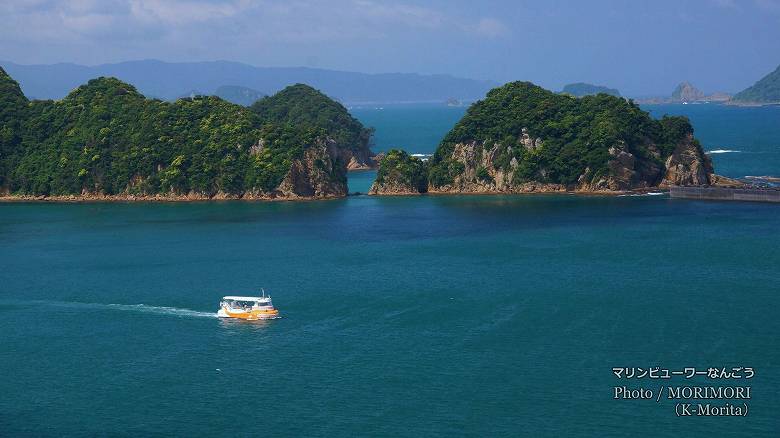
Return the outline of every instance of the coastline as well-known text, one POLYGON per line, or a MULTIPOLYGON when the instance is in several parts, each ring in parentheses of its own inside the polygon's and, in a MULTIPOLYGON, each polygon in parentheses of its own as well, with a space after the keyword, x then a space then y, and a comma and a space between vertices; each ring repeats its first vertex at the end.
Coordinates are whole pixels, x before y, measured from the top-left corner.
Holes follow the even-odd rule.
POLYGON ((347 196, 319 196, 305 197, 301 196, 291 197, 276 196, 272 197, 244 196, 215 196, 211 197, 196 195, 198 196, 183 195, 179 196, 161 195, 150 196, 130 195, 106 195, 102 196, 94 195, 55 195, 51 196, 33 195, 1 195, 0 203, 23 203, 27 202, 54 203, 181 203, 234 201, 253 202, 305 202, 341 199, 347 196))
MULTIPOLYGON (((55 195, 51 196, 35 195, 0 195, 0 203, 26 203, 30 202, 49 203, 182 203, 235 201, 250 202, 305 202, 344 199, 354 194, 348 194, 343 196, 330 196, 294 197, 272 196, 267 197, 249 196, 232 196, 216 195, 212 197, 197 195, 156 195, 152 196, 132 195, 55 195)), ((405 197, 430 195, 437 196, 492 196, 557 195, 596 196, 610 197, 631 194, 644 194, 652 192, 658 192, 669 193, 669 188, 643 188, 634 190, 614 191, 539 190, 535 191, 493 192, 486 191, 474 192, 430 191, 424 193, 408 192, 380 193, 361 193, 361 195, 376 197, 405 197)))

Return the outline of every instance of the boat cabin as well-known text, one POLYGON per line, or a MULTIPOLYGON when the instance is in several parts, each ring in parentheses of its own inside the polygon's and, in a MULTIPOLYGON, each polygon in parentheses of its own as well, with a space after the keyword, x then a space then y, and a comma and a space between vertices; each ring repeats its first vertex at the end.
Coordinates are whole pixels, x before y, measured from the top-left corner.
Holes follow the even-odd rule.
POLYGON ((257 309, 273 308, 272 302, 270 297, 259 297, 237 296, 224 296, 220 305, 220 307, 226 307, 231 310, 241 311, 242 310, 247 311, 257 309))

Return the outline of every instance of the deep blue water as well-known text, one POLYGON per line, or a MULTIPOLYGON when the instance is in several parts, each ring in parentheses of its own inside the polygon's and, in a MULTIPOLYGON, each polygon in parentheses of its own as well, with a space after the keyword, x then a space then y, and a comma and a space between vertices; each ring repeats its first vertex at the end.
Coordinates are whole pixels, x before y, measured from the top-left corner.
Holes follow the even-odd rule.
MULTIPOLYGON (((780 320, 780 207, 771 204, 676 201, 666 197, 492 196, 435 196, 388 198, 356 196, 334 201, 291 203, 224 202, 173 204, 0 204, 0 435, 100 435, 445 436, 779 436, 780 320), (749 417, 677 418, 670 400, 612 400, 613 367, 755 367, 749 417), (266 323, 229 323, 213 317, 221 295, 250 293, 262 286, 271 293, 284 318, 266 323)), ((708 108, 692 108, 691 118, 707 150, 724 147, 746 152, 715 154, 716 165, 745 174, 778 174, 777 166, 761 171, 780 136, 750 137, 767 126, 747 116, 742 136, 718 137, 719 128, 696 121, 729 119, 708 108), (759 158, 739 164, 729 161, 741 155, 759 158)), ((386 125, 377 124, 377 139, 392 138, 386 125)), ((410 131, 408 144, 424 138, 434 136, 410 131)), ((627 383, 657 390, 658 381, 627 383)), ((356 175, 365 184, 370 173, 356 175)))

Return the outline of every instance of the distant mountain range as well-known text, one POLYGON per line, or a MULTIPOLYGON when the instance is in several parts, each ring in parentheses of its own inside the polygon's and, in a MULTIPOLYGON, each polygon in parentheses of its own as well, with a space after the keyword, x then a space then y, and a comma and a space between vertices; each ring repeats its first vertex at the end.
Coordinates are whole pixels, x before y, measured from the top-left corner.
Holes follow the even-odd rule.
POLYGON ((568 84, 563 87, 562 93, 572 95, 578 97, 603 93, 619 97, 621 96, 620 92, 616 89, 614 89, 603 86, 586 83, 575 83, 571 84, 568 84))
POLYGON ((248 106, 255 102, 261 98, 266 96, 266 94, 257 90, 251 88, 233 85, 225 85, 227 86, 222 86, 216 89, 214 93, 217 96, 230 102, 245 106, 248 106))
MULTIPOLYGON (((209 94, 215 94, 220 87, 235 86, 250 89, 258 94, 272 94, 291 84, 302 83, 315 87, 330 96, 346 103, 377 102, 444 102, 450 99, 470 100, 483 98, 486 92, 498 84, 494 82, 459 78, 447 75, 426 75, 402 73, 371 74, 300 67, 257 67, 242 63, 226 61, 172 63, 155 60, 142 60, 92 66, 64 63, 48 65, 22 65, 11 62, 0 61, 0 65, 21 84, 22 89, 27 96, 38 99, 61 99, 75 88, 91 79, 102 76, 113 77, 135 84, 141 93, 149 97, 172 100, 196 90, 209 94)), ((252 97, 250 93, 243 96, 248 100, 252 97)))
POLYGON ((735 104, 757 104, 780 103, 780 65, 775 70, 761 79, 752 86, 735 95, 732 100, 735 104))

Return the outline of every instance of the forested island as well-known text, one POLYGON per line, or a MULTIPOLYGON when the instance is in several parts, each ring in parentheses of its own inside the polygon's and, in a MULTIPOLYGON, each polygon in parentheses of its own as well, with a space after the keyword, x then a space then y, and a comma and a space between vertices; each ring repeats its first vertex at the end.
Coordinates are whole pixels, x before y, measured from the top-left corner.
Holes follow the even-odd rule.
POLYGON ((95 78, 58 101, 27 100, 16 82, 0 68, 0 190, 5 196, 95 199, 288 199, 341 197, 347 194, 346 173, 349 164, 371 166, 368 142, 371 132, 350 115, 344 107, 313 88, 300 84, 288 87, 275 95, 261 99, 249 108, 233 104, 214 96, 200 96, 169 102, 145 98, 133 86, 113 78, 95 78))
POLYGON ((675 185, 707 185, 724 179, 713 174, 711 161, 693 135, 693 129, 687 118, 666 116, 657 121, 631 101, 605 94, 579 98, 546 90, 529 82, 513 82, 491 90, 485 99, 474 104, 441 142, 431 160, 425 163, 398 151, 385 157, 380 164, 379 177, 371 190, 372 194, 446 193, 501 193, 556 192, 610 193, 675 185), (426 175, 427 184, 419 184, 421 171, 426 175))
MULTIPOLYGON (((309 86, 297 84, 245 107, 209 95, 168 102, 144 97, 133 86, 113 78, 95 78, 58 101, 28 100, 13 79, 0 69, 0 190, 7 199, 107 199, 130 200, 268 199, 315 199, 347 196, 346 170, 373 167, 376 163, 369 147, 372 130, 363 126, 342 105, 309 86)), ((654 119, 630 100, 601 93, 580 98, 554 93, 528 82, 513 82, 491 90, 484 99, 474 104, 441 142, 432 158, 427 163, 400 150, 391 150, 381 161, 371 195, 430 193, 618 192, 676 185, 708 185, 725 180, 713 174, 711 161, 704 153, 685 117, 654 119)))

